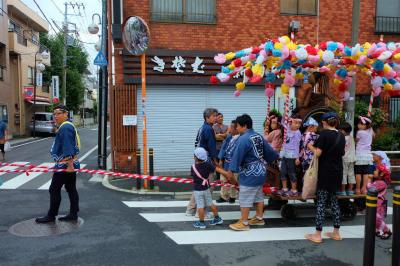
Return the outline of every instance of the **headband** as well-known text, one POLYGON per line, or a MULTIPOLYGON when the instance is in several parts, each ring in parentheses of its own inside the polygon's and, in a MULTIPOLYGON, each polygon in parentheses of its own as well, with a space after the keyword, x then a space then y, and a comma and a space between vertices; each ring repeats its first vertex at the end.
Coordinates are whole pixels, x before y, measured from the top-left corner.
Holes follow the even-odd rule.
POLYGON ((370 120, 372 119, 370 119, 367 117, 359 116, 359 118, 362 124, 365 124, 373 122, 370 120))

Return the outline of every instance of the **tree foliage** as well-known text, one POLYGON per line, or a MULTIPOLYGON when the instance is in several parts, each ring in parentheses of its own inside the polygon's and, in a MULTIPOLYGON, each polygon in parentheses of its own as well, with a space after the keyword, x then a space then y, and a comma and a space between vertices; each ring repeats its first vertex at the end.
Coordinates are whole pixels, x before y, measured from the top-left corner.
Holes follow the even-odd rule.
MULTIPOLYGON (((68 107, 72 110, 78 110, 83 101, 85 86, 84 88, 83 76, 89 64, 88 59, 88 55, 82 46, 78 41, 75 41, 72 46, 67 46, 67 51, 66 92, 66 102, 68 107)), ((43 78, 44 82, 49 84, 51 81, 51 76, 59 76, 60 84, 60 96, 62 100, 64 97, 62 90, 63 78, 63 55, 64 39, 62 34, 53 35, 49 35, 45 33, 40 33, 40 42, 49 49, 51 56, 51 66, 47 66, 43 74, 43 78)))

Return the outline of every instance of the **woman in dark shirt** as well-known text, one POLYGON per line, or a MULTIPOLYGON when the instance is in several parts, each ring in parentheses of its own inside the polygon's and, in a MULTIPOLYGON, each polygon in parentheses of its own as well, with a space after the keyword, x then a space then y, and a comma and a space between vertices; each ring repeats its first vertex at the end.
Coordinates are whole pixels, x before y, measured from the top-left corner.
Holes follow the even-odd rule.
POLYGON ((339 232, 340 224, 340 210, 337 198, 335 194, 339 189, 341 184, 343 172, 342 156, 345 154, 345 138, 336 128, 338 127, 339 121, 337 114, 333 112, 328 112, 322 116, 322 123, 324 130, 322 130, 319 138, 313 147, 315 155, 319 157, 318 163, 318 175, 317 190, 316 194, 317 198, 316 225, 316 230, 314 234, 305 234, 306 239, 316 243, 322 243, 322 226, 325 216, 325 210, 329 201, 331 206, 333 218, 334 228, 333 232, 325 233, 325 236, 335 240, 340 240, 342 239, 339 232))

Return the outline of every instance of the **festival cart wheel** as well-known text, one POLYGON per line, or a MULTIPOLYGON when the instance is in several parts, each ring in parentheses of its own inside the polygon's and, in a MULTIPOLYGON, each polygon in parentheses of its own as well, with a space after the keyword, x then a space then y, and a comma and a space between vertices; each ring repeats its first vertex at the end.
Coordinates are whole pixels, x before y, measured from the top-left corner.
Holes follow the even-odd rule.
POLYGON ((295 208, 296 207, 290 204, 286 204, 282 206, 281 211, 281 216, 285 219, 289 220, 291 219, 295 219, 297 215, 297 213, 295 208))
POLYGON ((366 207, 366 202, 365 198, 355 198, 354 201, 356 208, 357 206, 357 211, 363 211, 366 207))
POLYGON ((339 204, 341 213, 341 216, 343 220, 353 220, 355 217, 357 213, 357 208, 356 203, 347 199, 341 199, 343 200, 339 200, 339 204))
POLYGON ((281 200, 275 199, 272 197, 271 196, 268 200, 268 206, 267 204, 268 209, 280 210, 282 207, 283 206, 289 202, 286 200, 281 200))

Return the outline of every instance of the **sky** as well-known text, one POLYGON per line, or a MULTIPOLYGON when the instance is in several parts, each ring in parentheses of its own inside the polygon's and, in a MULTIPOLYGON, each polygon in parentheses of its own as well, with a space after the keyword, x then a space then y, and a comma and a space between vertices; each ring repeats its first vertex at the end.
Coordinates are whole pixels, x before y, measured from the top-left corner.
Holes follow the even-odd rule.
MULTIPOLYGON (((88 32, 88 26, 92 21, 92 16, 95 12, 101 15, 102 7, 101 0, 83 0, 79 1, 67 1, 68 3, 79 4, 84 4, 84 10, 81 6, 79 10, 75 5, 75 8, 68 4, 68 21, 76 24, 80 40, 82 41, 85 49, 89 55, 89 69, 94 76, 97 72, 97 66, 93 65, 94 58, 96 57, 97 53, 93 44, 98 42, 99 38, 98 34, 95 35, 88 32), (78 16, 80 12, 81 16, 78 16)), ((58 31, 57 27, 53 23, 53 19, 59 27, 62 28, 62 23, 64 19, 63 13, 65 9, 65 0, 35 0, 45 14, 48 19, 53 25, 54 29, 58 31)), ((24 3, 44 19, 45 19, 33 0, 20 0, 24 3)), ((49 27, 49 33, 54 34, 53 28, 49 27)), ((97 15, 94 22, 99 23, 97 15)), ((74 28, 70 25, 70 30, 74 28)))

